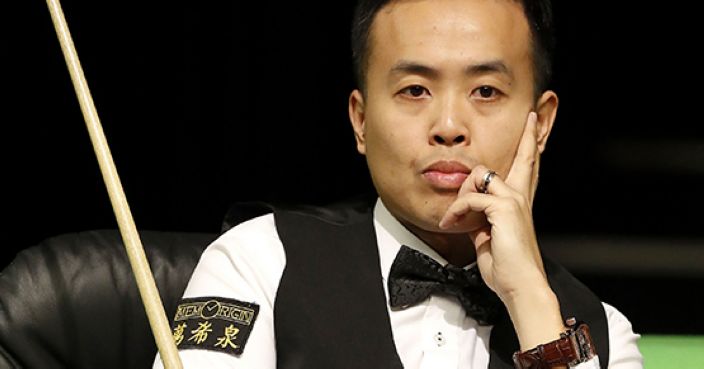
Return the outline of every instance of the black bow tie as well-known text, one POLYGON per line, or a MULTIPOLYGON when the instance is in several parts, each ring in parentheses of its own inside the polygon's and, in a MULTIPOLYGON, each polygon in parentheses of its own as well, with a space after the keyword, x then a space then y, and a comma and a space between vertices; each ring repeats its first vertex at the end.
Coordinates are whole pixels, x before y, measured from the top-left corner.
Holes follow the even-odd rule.
POLYGON ((467 314, 477 320, 480 325, 491 325, 496 321, 501 303, 496 294, 488 288, 483 281, 476 265, 468 270, 449 264, 444 267, 430 257, 404 245, 401 248, 394 261, 389 274, 388 285, 391 307, 404 307, 415 304, 424 300, 434 293, 445 293, 457 297, 467 314))

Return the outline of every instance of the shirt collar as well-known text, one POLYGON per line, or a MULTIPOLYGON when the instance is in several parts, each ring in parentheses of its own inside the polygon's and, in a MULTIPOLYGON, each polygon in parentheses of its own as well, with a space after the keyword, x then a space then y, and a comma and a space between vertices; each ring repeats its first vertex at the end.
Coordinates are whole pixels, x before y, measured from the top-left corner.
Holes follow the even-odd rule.
POLYGON ((380 199, 377 199, 374 209, 374 224, 378 245, 382 275, 384 281, 387 281, 390 269, 396 256, 402 245, 405 245, 429 256, 442 265, 446 265, 447 261, 428 245, 412 233, 395 218, 388 210, 380 199))

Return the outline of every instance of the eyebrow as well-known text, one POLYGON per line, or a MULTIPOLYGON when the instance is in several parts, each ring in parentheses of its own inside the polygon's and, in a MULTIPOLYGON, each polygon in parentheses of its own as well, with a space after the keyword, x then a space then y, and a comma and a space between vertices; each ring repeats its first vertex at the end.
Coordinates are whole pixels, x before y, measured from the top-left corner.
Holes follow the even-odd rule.
POLYGON ((420 63, 405 60, 401 60, 394 65, 391 69, 389 73, 390 75, 399 74, 415 74, 419 75, 433 79, 437 78, 440 74, 438 70, 420 63))
MULTIPOLYGON (((417 74, 432 79, 436 79, 440 76, 440 71, 432 67, 416 62, 405 60, 401 60, 392 67, 389 73, 390 75, 399 74, 417 74)), ((493 60, 490 61, 467 65, 464 70, 464 74, 468 76, 497 73, 506 75, 508 77, 512 80, 514 77, 512 72, 508 66, 501 60, 493 60)))
POLYGON ((487 74, 496 73, 503 74, 507 76, 511 79, 514 77, 512 72, 508 66, 504 62, 500 60, 495 60, 491 61, 477 64, 468 65, 465 69, 465 75, 487 74))

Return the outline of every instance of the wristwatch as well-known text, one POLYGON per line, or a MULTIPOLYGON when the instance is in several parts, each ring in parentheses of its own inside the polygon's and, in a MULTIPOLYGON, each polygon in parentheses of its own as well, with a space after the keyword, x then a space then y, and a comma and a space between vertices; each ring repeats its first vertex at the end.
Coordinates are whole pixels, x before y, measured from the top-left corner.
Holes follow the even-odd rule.
POLYGON ((560 338, 554 341, 544 344, 539 345, 533 349, 522 352, 518 351, 513 354, 514 365, 516 369, 547 369, 559 366, 565 366, 572 367, 592 359, 596 354, 592 341, 588 326, 584 323, 578 323, 575 318, 570 318, 565 322, 569 329, 565 332, 560 334, 560 338))

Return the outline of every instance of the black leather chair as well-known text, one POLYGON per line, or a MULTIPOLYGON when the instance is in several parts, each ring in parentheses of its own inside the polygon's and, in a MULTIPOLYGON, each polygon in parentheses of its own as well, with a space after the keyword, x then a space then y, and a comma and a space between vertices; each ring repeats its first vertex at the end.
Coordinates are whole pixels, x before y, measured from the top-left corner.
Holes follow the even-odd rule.
MULTIPOLYGON (((71 368, 76 369, 151 368, 157 351, 119 232, 115 230, 102 230, 62 235, 48 239, 37 246, 22 251, 8 267, 0 273, 0 369, 38 369, 71 368)), ((172 319, 179 301, 202 252, 219 234, 206 234, 143 231, 139 233, 168 317, 172 319)), ((235 203, 225 215, 221 230, 223 232, 246 220, 273 211, 274 206, 260 202, 235 203)), ((325 207, 275 206, 281 209, 308 211, 333 220, 337 209, 364 209, 370 207, 376 196, 365 194, 355 198, 325 207)))
MULTIPOLYGON (((151 368, 156 352, 156 348, 119 233, 115 229, 62 235, 48 239, 39 245, 21 252, 16 258, 0 275, 0 368, 74 368, 78 369, 151 368)), ((181 295, 202 252, 218 234, 197 234, 144 231, 140 233, 168 318, 172 318, 181 295)))

